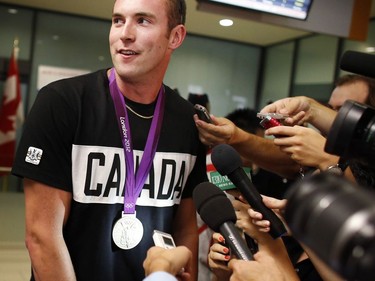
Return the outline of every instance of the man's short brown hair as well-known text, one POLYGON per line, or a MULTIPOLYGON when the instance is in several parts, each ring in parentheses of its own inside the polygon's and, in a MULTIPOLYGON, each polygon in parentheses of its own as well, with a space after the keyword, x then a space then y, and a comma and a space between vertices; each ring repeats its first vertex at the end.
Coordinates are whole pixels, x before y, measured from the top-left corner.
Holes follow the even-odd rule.
POLYGON ((339 86, 351 84, 358 82, 362 82, 366 84, 368 88, 368 96, 365 104, 375 108, 375 79, 364 76, 352 74, 348 74, 341 77, 336 81, 335 86, 339 86))
POLYGON ((165 0, 167 4, 167 7, 169 7, 168 18, 168 24, 169 30, 171 30, 175 27, 180 24, 185 24, 186 18, 186 5, 185 0, 165 0))

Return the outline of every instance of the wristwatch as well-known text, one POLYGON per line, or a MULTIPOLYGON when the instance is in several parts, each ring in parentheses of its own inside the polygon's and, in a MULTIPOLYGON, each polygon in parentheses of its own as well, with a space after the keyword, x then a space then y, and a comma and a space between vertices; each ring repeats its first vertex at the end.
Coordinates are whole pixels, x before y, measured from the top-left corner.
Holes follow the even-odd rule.
POLYGON ((344 173, 343 169, 341 168, 339 164, 335 164, 335 165, 328 166, 326 170, 326 172, 340 176, 342 176, 344 173))
POLYGON ((345 158, 340 158, 337 164, 333 165, 327 167, 326 171, 330 173, 335 174, 341 176, 345 173, 344 172, 349 165, 349 162, 344 159, 345 158))

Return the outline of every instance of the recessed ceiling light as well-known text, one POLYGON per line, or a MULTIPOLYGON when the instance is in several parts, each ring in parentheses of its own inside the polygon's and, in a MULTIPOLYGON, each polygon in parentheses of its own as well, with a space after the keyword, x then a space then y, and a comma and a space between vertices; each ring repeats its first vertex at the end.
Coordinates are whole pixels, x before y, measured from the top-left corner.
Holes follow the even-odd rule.
POLYGON ((229 19, 221 19, 223 20, 219 20, 221 21, 219 22, 221 26, 231 26, 233 25, 233 21, 229 19))
POLYGON ((8 13, 13 14, 17 14, 18 12, 18 10, 13 8, 9 8, 11 9, 8 9, 8 13))
POLYGON ((366 50, 366 52, 370 53, 374 53, 375 51, 375 47, 367 47, 366 50))

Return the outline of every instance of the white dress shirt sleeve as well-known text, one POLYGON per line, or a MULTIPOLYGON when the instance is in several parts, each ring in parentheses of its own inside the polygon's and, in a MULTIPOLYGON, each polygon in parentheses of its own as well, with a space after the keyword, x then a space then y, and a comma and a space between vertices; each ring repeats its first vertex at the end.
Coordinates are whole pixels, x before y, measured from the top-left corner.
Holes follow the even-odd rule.
POLYGON ((154 272, 145 278, 143 281, 177 281, 177 278, 171 274, 166 272, 160 271, 156 272, 154 272))

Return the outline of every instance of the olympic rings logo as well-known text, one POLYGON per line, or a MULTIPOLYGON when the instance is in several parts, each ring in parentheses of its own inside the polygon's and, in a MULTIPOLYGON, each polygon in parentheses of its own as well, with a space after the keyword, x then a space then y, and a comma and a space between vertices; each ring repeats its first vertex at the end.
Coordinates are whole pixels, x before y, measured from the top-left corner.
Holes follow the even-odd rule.
POLYGON ((135 204, 133 203, 125 203, 125 208, 128 209, 136 207, 135 206, 135 204))

